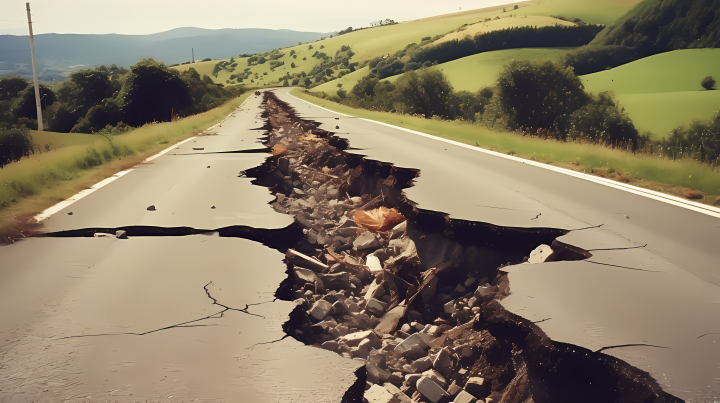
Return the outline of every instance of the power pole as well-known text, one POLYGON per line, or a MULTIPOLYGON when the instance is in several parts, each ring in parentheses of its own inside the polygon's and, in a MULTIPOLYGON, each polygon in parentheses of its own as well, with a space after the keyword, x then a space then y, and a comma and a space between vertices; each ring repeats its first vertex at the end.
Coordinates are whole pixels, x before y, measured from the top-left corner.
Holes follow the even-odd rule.
POLYGON ((32 60, 35 95, 36 107, 37 111, 38 131, 43 131, 43 126, 41 106, 41 102, 39 89, 39 85, 37 73, 36 61, 34 43, 32 24, 31 18, 30 3, 26 3, 30 39, 32 60))
POLYGON ((192 63, 193 63, 195 62, 194 57, 194 48, 191 48, 192 54, 192 63))

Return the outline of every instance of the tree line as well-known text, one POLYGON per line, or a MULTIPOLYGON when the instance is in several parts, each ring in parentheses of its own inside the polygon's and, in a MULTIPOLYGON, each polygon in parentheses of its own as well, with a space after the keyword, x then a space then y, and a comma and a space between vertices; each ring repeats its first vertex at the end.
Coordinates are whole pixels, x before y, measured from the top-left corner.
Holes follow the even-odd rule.
MULTIPOLYGON (((127 125, 135 127, 151 122, 161 122, 206 111, 225 102, 243 89, 220 88, 209 76, 201 77, 193 67, 181 73, 151 59, 143 59, 128 69, 109 69, 102 66, 98 68, 76 71, 54 91, 45 85, 40 85, 41 104, 44 118, 50 131, 91 133, 99 131, 107 126, 127 125)), ((7 129, 14 126, 25 126, 32 129, 37 129, 34 85, 19 77, 0 79, 0 128, 7 129)))

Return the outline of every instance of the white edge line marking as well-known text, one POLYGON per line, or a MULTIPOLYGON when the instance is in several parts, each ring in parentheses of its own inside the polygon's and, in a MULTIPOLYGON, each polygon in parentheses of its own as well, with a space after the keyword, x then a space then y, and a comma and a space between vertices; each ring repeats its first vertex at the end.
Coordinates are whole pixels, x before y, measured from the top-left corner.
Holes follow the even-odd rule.
MULTIPOLYGON (((678 197, 635 186, 614 181, 608 179, 566 169, 534 161, 508 155, 436 136, 413 130, 369 119, 359 118, 358 119, 374 123, 421 136, 476 151, 550 170, 593 182, 666 203, 715 217, 720 219, 720 208, 702 204, 682 199, 678 197)), ((296 99, 332 113, 347 117, 355 117, 353 116, 339 113, 296 97, 288 92, 287 94, 296 99)))
MULTIPOLYGON (((38 215, 34 216, 34 218, 38 223, 48 218, 52 215, 69 206, 99 189, 109 184, 132 171, 134 169, 130 169, 118 172, 112 176, 99 182, 87 189, 82 190, 69 198, 54 205, 48 208, 38 215)), ((142 161, 141 163, 147 163, 159 157, 182 144, 183 144, 197 137, 193 136, 161 151, 158 153, 142 161)), ((205 130, 209 130, 216 127, 221 124, 247 102, 250 98, 249 96, 247 99, 228 115, 219 123, 205 130)))

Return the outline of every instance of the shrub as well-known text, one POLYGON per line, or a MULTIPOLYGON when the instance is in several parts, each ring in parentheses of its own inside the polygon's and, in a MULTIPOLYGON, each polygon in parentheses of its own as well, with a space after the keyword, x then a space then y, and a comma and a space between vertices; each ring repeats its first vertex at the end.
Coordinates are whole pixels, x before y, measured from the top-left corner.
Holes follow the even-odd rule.
POLYGON ((587 104, 588 99, 581 82, 570 67, 566 68, 554 61, 523 61, 513 60, 505 66, 498 76, 498 87, 497 96, 503 111, 509 117, 509 122, 514 129, 523 128, 546 129, 554 128, 556 118, 562 115, 567 115, 587 104))
POLYGON ((28 157, 34 153, 34 144, 27 128, 23 127, 6 130, 0 129, 0 168, 17 161, 24 157, 28 157))
POLYGON ((395 84, 398 95, 406 105, 410 109, 411 113, 421 114, 428 118, 435 116, 448 117, 452 115, 451 109, 452 90, 452 86, 445 75, 439 70, 422 69, 417 71, 411 71, 402 76, 395 84))
POLYGON ((716 82, 711 76, 707 76, 709 77, 705 77, 701 82, 701 85, 704 89, 709 90, 713 90, 716 83, 716 82))
POLYGON ((580 137, 586 138, 596 143, 609 144, 625 144, 632 142, 634 149, 638 145, 638 131, 628 116, 620 111, 616 102, 610 93, 602 92, 596 96, 591 95, 589 103, 571 114, 567 122, 567 131, 570 138, 574 139, 580 137))

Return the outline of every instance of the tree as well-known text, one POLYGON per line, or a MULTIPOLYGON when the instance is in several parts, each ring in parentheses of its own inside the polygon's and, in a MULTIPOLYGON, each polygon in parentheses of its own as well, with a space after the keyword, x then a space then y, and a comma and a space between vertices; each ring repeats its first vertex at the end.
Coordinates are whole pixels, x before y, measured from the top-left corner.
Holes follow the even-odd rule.
POLYGON ((311 79, 306 77, 303 81, 303 82, 305 86, 305 87, 309 87, 312 83, 312 80, 311 79))
POLYGON ((77 85, 77 96, 80 98, 74 101, 80 104, 89 108, 111 95, 110 90, 111 85, 107 75, 97 70, 82 70, 74 73, 70 75, 70 81, 77 85))
POLYGON ((509 123, 515 128, 549 129, 554 126, 556 118, 562 115, 567 115, 587 104, 588 99, 581 81, 574 73, 571 67, 566 68, 554 61, 546 60, 535 61, 521 60, 513 60, 505 66, 498 76, 498 87, 497 96, 503 111, 509 117, 509 123))
POLYGON ((297 67, 293 61, 291 64, 291 68, 296 68, 297 67))
POLYGON ((715 87, 716 81, 710 76, 704 78, 701 82, 701 86, 707 90, 715 90, 714 85, 715 87))
POLYGON ((24 79, 20 77, 12 77, 8 78, 0 79, 0 101, 9 100, 14 98, 24 89, 28 86, 28 82, 24 79))
MULTIPOLYGON (((37 114, 34 85, 30 83, 25 89, 20 92, 13 102, 12 109, 14 115, 18 118, 24 117, 32 119, 37 119, 37 114)), ((52 90, 44 85, 40 84, 39 88, 41 109, 44 110, 56 101, 56 97, 52 90)))
POLYGON ((157 62, 152 59, 144 59, 131 67, 131 71, 126 80, 123 89, 120 94, 122 100, 125 113, 124 121, 132 126, 139 126, 147 122, 160 121, 168 121, 172 118, 172 114, 179 114, 186 108, 192 105, 192 100, 189 89, 176 70, 170 70, 161 62, 157 62))
POLYGON ((621 112, 617 103, 610 92, 601 92, 597 96, 591 95, 588 104, 572 113, 569 117, 567 125, 570 138, 583 137, 598 143, 620 143, 632 141, 634 148, 637 144, 638 132, 633 123, 625 113, 621 112))
POLYGON ((451 103, 453 87, 441 70, 422 69, 408 72, 396 81, 396 90, 398 94, 410 111, 415 114, 421 114, 428 118, 437 115, 445 117, 451 117, 451 103))
POLYGON ((379 78, 368 75, 359 80, 351 90, 351 94, 356 97, 360 99, 371 98, 375 95, 374 90, 375 85, 379 82, 379 78))
POLYGON ((20 128, 13 128, 9 130, 0 129, 0 168, 17 161, 24 157, 28 157, 34 153, 34 145, 32 138, 28 132, 27 128, 22 127, 20 128))

